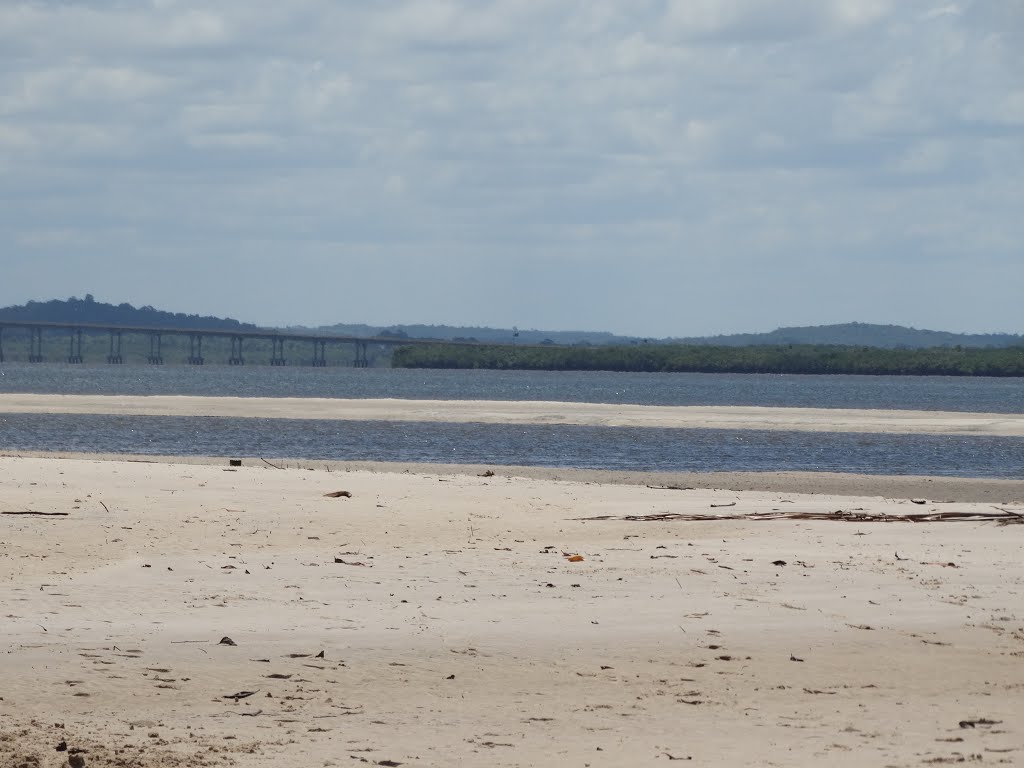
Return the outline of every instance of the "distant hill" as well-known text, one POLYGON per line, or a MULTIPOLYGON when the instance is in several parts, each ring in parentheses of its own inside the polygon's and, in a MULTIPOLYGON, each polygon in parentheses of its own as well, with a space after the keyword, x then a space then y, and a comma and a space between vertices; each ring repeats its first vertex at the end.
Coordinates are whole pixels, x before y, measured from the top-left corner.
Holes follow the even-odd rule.
POLYGON ((607 332, 579 331, 552 331, 496 328, 471 326, 426 325, 419 324, 383 326, 372 326, 361 324, 337 324, 314 329, 302 328, 303 331, 316 331, 341 335, 391 336, 448 340, 472 340, 489 343, 508 343, 535 344, 550 343, 563 345, 584 344, 600 345, 633 343, 640 340, 635 337, 618 336, 607 332))
MULTIPOLYGON (((943 347, 997 348, 1024 345, 1024 336, 1012 334, 966 334, 910 328, 901 326, 852 322, 844 324, 781 328, 770 332, 682 338, 654 339, 616 335, 609 332, 517 330, 516 342, 526 344, 593 345, 598 346, 649 343, 691 344, 729 346, 800 345, 853 346, 900 349, 943 347)), ((515 332, 511 329, 434 325, 398 325, 386 327, 355 324, 338 324, 310 330, 346 335, 395 336, 449 340, 474 340, 486 343, 511 343, 515 332)))
POLYGON ((740 334, 704 337, 670 339, 672 343, 731 346, 790 345, 815 345, 848 346, 905 349, 943 347, 999 348, 1024 345, 1024 336, 1004 333, 990 334, 961 334, 939 331, 917 329, 894 325, 880 325, 854 322, 845 324, 781 328, 767 333, 740 334))
POLYGON ((73 297, 66 300, 30 301, 23 305, 0 308, 0 321, 43 322, 123 325, 128 326, 148 326, 224 330, 257 330, 257 326, 232 319, 162 311, 149 306, 137 308, 127 303, 116 305, 96 301, 88 293, 84 299, 73 297))
MULTIPOLYGON (((351 336, 384 336, 457 341, 469 340, 492 344, 546 344, 590 346, 629 345, 646 343, 730 346, 793 345, 814 345, 914 349, 938 347, 1001 348, 1024 345, 1024 335, 1003 333, 983 334, 962 334, 897 326, 853 322, 844 324, 780 328, 770 332, 682 338, 650 339, 593 331, 520 330, 473 326, 427 325, 421 324, 382 326, 342 323, 320 327, 290 326, 281 330, 351 336)), ((169 312, 146 306, 137 308, 127 303, 116 305, 95 301, 91 294, 82 299, 73 297, 66 300, 30 301, 23 305, 0 308, 0 321, 82 323, 189 328, 219 330, 258 330, 260 326, 228 318, 169 312)))

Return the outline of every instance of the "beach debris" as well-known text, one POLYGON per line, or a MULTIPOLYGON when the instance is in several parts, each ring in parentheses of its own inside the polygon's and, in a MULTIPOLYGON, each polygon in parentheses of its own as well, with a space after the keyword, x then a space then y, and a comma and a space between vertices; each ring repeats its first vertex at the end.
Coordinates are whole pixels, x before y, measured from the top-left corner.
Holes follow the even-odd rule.
POLYGON ((478 476, 486 478, 492 477, 496 474, 491 470, 487 470, 482 473, 481 472, 478 476))
POLYGON ((317 654, 316 654, 315 658, 319 658, 321 659, 325 658, 325 652, 326 651, 322 650, 317 654))
POLYGON ((569 553, 563 552, 563 557, 565 557, 568 562, 580 562, 584 561, 584 557, 576 553, 569 553))
POLYGON ((911 503, 919 505, 924 505, 928 503, 926 499, 912 498, 914 499, 910 499, 911 503))
POLYGON ((261 461, 271 467, 279 470, 284 469, 283 467, 279 466, 268 461, 264 458, 263 457, 259 457, 261 461))
POLYGON ((895 558, 898 561, 905 561, 909 559, 899 556, 898 552, 894 552, 895 558))
POLYGON ((348 491, 344 490, 340 490, 323 494, 324 497, 333 498, 352 498, 352 493, 348 491))
POLYGON ((228 636, 224 636, 218 643, 218 645, 235 646, 238 644, 234 641, 228 636))
POLYGON ((253 696, 260 691, 257 690, 255 691, 242 691, 232 694, 224 695, 223 698, 228 699, 232 699, 236 701, 253 696))
MULTIPOLYGON (((675 756, 665 751, 664 755, 671 761, 692 761, 692 756, 687 756, 683 757, 679 756, 675 756)), ((685 702, 688 703, 700 703, 698 702, 685 702)))
POLYGON ((390 760, 382 760, 377 763, 378 766, 386 766, 392 768, 397 768, 397 766, 401 766, 403 763, 390 760))
POLYGON ((69 768, 85 768, 86 762, 82 754, 75 753, 77 754, 70 754, 68 760, 69 768))
POLYGON ((242 459, 229 459, 229 467, 242 467, 242 459))
POLYGON ((371 567, 367 563, 360 561, 347 561, 340 557, 334 557, 334 564, 342 564, 352 566, 371 567))
POLYGON ((60 752, 64 752, 68 750, 67 742, 63 740, 55 747, 55 751, 60 752))
POLYGON ((787 562, 783 560, 779 559, 781 560, 776 560, 772 562, 773 565, 778 566, 786 566, 787 562))
POLYGON ((804 662, 803 658, 796 657, 795 655, 791 653, 789 660, 792 662, 804 662))
POLYGON ((644 515, 604 515, 570 519, 574 521, 604 521, 608 520, 648 522, 685 521, 697 522, 708 521, 740 520, 760 522, 789 520, 869 523, 922 522, 995 522, 1001 525, 1024 524, 1024 514, 999 509, 1000 514, 981 511, 973 512, 932 512, 908 514, 874 514, 853 510, 838 510, 834 512, 785 512, 779 511, 730 514, 664 513, 644 515))
POLYGON ((736 506, 736 502, 726 502, 728 503, 711 504, 710 507, 713 508, 720 508, 736 506))
POLYGON ((963 720, 958 723, 959 727, 963 729, 970 728, 975 728, 980 725, 985 726, 997 725, 1002 723, 1002 721, 997 721, 985 718, 978 718, 976 719, 969 719, 963 720))
POLYGON ((51 512, 29 511, 2 511, 0 514, 6 515, 19 516, 68 516, 69 512, 51 512))

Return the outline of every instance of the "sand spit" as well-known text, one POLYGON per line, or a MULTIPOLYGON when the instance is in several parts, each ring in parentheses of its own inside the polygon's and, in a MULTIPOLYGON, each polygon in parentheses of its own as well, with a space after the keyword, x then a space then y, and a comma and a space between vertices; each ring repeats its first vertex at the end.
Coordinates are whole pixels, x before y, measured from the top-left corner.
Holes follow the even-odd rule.
POLYGON ((655 406, 533 401, 452 401, 381 399, 261 398, 176 396, 128 396, 1 394, 0 413, 53 413, 158 416, 214 416, 247 418, 467 422, 505 424, 562 424, 595 426, 785 430, 795 431, 1024 436, 1024 414, 1000 414, 918 411, 710 406, 655 406))
POLYGON ((1024 758, 1024 569, 1019 558, 1024 526, 986 523, 841 523, 825 521, 586 522, 576 517, 631 514, 854 510, 878 513, 991 510, 993 505, 890 497, 886 478, 863 479, 856 497, 814 492, 813 477, 791 476, 803 491, 676 490, 599 482, 600 476, 528 477, 494 467, 491 477, 424 466, 397 471, 324 464, 276 469, 260 462, 172 463, 14 456, 0 458, 0 512, 38 513, 0 516, 0 577, 6 653, 0 655, 0 766, 68 766, 70 754, 92 767, 191 766, 657 766, 676 760, 704 766, 914 766, 971 761, 1013 766, 1024 758))

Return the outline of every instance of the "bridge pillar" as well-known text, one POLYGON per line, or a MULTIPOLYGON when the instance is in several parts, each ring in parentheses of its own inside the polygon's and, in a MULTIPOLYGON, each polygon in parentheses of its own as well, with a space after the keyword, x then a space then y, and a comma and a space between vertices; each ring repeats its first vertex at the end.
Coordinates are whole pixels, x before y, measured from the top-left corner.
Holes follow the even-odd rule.
POLYGON ((187 361, 189 365, 204 365, 204 360, 202 353, 202 334, 190 334, 190 353, 187 361))
POLYGON ((369 366, 367 350, 367 343, 362 341, 358 341, 354 343, 355 349, 355 354, 354 367, 359 368, 365 368, 369 366))
POLYGON ((42 347, 42 329, 37 327, 32 327, 30 330, 30 347, 28 359, 30 363, 39 363, 43 362, 42 347))
POLYGON ((107 359, 108 364, 123 364, 122 347, 122 331, 110 330, 110 344, 107 359))
POLYGON ((284 366, 288 364, 284 356, 284 346, 285 340, 280 338, 272 337, 272 351, 271 366, 284 366))
POLYGON ((162 355, 162 333, 154 332, 149 334, 150 348, 147 360, 150 365, 162 365, 164 361, 162 355))
POLYGON ((229 365, 244 365, 244 360, 242 348, 243 346, 243 337, 235 336, 231 336, 231 353, 228 361, 229 365))
POLYGON ((81 349, 82 337, 82 333, 81 329, 71 329, 70 333, 69 352, 67 362, 70 364, 79 364, 83 363, 83 358, 81 349))
POLYGON ((3 328, 0 326, 0 363, 4 363, 4 357, 2 339, 3 328))
POLYGON ((322 339, 313 339, 313 358, 311 364, 314 367, 326 367, 326 357, 325 353, 326 341, 322 339))

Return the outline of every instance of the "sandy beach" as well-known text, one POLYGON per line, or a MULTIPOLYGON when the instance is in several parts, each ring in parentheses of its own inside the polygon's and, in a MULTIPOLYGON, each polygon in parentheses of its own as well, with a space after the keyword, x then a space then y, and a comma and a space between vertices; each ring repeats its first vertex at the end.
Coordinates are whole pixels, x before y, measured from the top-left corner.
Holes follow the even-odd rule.
POLYGON ((150 416, 192 416, 345 420, 476 422, 502 424, 561 424, 591 426, 732 429, 999 436, 1024 436, 1024 414, 943 412, 935 411, 875 410, 725 406, 658 406, 572 402, 305 398, 251 397, 57 395, 52 394, 0 394, 0 413, 69 414, 100 414, 150 416))
POLYGON ((929 478, 905 479, 777 475, 760 490, 725 490, 759 483, 733 475, 697 488, 652 477, 561 471, 464 468, 310 463, 277 469, 252 458, 233 468, 225 461, 36 456, 0 456, 0 542, 5 651, 0 657, 0 766, 125 766, 618 766, 687 764, 715 766, 913 766, 971 761, 1014 766, 1024 758, 1024 574, 1019 560, 1024 526, 981 521, 931 523, 716 519, 758 513, 890 515, 1024 510, 1020 482, 945 480, 941 492, 914 501, 893 491, 929 489, 929 478), (713 519, 652 521, 620 518, 668 513, 713 519))

